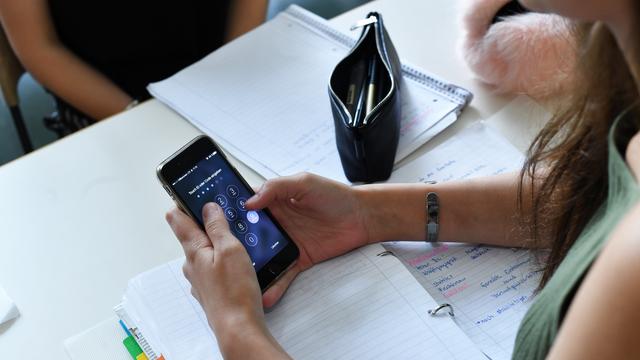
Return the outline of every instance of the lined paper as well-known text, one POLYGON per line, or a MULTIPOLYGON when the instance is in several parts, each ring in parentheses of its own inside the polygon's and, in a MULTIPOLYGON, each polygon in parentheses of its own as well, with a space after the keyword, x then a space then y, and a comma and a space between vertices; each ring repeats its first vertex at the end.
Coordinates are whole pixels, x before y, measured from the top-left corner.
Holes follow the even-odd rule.
MULTIPOLYGON (((212 137, 237 158, 266 178, 308 171, 343 182, 348 182, 343 172, 336 145, 334 125, 327 88, 331 72, 337 63, 347 54, 349 47, 318 29, 316 24, 327 24, 308 12, 305 17, 315 19, 313 24, 293 15, 306 12, 297 7, 280 14, 257 29, 226 45, 195 64, 167 79, 149 86, 149 91, 159 100, 170 106, 201 130, 212 137)), ((457 114, 463 105, 421 83, 420 77, 405 77, 402 93, 402 109, 401 134, 395 162, 401 160, 456 120, 457 114)))
MULTIPOLYGON (((380 257, 376 255, 385 249, 377 244, 362 248, 340 257, 322 263, 299 275, 278 305, 266 314, 267 324, 272 333, 294 359, 428 358, 433 359, 485 359, 483 354, 448 316, 431 317, 426 312, 437 304, 398 260, 393 256, 380 257)), ((170 360, 221 359, 214 336, 207 324, 204 313, 197 302, 190 294, 190 286, 181 273, 182 258, 165 265, 140 275, 132 280, 126 294, 125 308, 137 314, 136 321, 142 321, 140 328, 146 335, 153 332, 154 344, 170 360), (146 314, 139 314, 142 308, 146 314)))
MULTIPOLYGON (((452 243, 445 243, 434 245, 422 242, 392 242, 384 245, 386 249, 394 252, 412 272, 415 277, 438 303, 448 303, 454 306, 457 323, 486 354, 493 359, 509 359, 520 322, 527 310, 541 276, 534 255, 528 250, 490 247, 480 245, 474 246, 452 243)), ((480 122, 468 127, 449 140, 423 156, 399 169, 392 175, 391 182, 416 182, 460 180, 518 170, 524 158, 510 143, 484 123, 480 122)))
POLYGON ((461 131, 454 136, 431 151, 424 154, 394 171, 388 181, 392 183, 413 182, 426 182, 433 181, 442 182, 454 180, 463 180, 475 177, 495 175, 506 172, 519 170, 524 160, 523 155, 509 142, 484 122, 476 122, 461 131))

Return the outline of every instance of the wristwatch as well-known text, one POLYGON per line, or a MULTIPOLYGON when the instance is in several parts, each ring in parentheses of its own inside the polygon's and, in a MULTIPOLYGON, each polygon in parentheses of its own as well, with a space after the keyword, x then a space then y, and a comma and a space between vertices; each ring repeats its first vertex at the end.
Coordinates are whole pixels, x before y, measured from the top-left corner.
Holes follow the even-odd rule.
POLYGON ((437 194, 434 192, 429 192, 426 197, 426 210, 427 214, 426 233, 426 242, 434 243, 438 241, 439 219, 439 200, 437 194))

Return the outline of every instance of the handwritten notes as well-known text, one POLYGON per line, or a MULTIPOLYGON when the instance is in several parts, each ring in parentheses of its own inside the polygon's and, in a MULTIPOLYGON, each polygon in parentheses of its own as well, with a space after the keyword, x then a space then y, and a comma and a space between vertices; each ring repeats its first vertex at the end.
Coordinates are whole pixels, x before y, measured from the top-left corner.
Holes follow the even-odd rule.
POLYGON ((435 246, 426 243, 406 242, 385 243, 385 248, 393 252, 410 268, 418 281, 438 303, 450 303, 454 308, 456 321, 465 333, 492 359, 509 359, 519 324, 527 310, 541 276, 535 258, 529 251, 521 249, 509 249, 448 243, 435 246))
MULTIPOLYGON (((534 255, 528 250, 500 248, 479 245, 475 246, 453 243, 445 243, 434 245, 418 242, 393 242, 385 244, 386 249, 394 252, 412 272, 419 282, 438 303, 448 303, 453 306, 457 323, 478 346, 492 359, 510 359, 516 334, 520 322, 527 310, 541 274, 534 255)), ((460 180, 481 176, 497 174, 518 169, 524 158, 509 142, 483 123, 476 123, 463 130, 453 138, 421 157, 397 170, 390 181, 416 182, 460 180)))
MULTIPOLYGON (((334 38, 324 20, 304 21, 288 10, 262 26, 227 45, 166 80, 149 85, 149 90, 155 97, 181 114, 202 131, 213 137, 230 153, 266 178, 308 171, 343 182, 348 182, 343 172, 336 145, 334 123, 327 91, 328 80, 335 65, 348 53, 350 46, 334 38), (260 54, 260 62, 255 57, 248 54, 260 54)), ((445 90, 456 86, 442 87, 414 70, 411 77, 405 76, 403 92, 401 131, 396 160, 401 160, 456 120, 457 113, 463 106, 464 101, 448 95, 445 90)))
MULTIPOLYGON (((294 359, 368 359, 423 358, 428 355, 429 359, 484 359, 484 355, 449 317, 430 317, 427 312, 437 304, 415 280, 403 264, 392 256, 382 257, 376 255, 385 250, 380 244, 373 244, 319 264, 302 273, 296 278, 279 304, 265 314, 267 325, 273 335, 294 359)), ((140 275, 131 280, 125 296, 124 307, 154 348, 168 359, 193 360, 208 360, 221 359, 215 337, 198 302, 190 295, 190 285, 184 277, 181 268, 184 259, 178 259, 140 275)))
POLYGON ((474 177, 494 175, 519 169, 524 159, 523 155, 511 144, 494 130, 482 122, 478 122, 469 126, 438 147, 394 171, 388 182, 394 183, 405 182, 428 182, 432 181, 443 182, 453 180, 462 180, 474 177))

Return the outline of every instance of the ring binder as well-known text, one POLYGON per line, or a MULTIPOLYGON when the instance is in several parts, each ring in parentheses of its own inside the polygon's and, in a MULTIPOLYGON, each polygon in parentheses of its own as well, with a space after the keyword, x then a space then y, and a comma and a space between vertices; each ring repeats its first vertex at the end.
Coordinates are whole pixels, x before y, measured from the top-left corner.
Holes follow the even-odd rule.
POLYGON ((442 303, 444 304, 441 304, 434 309, 427 310, 429 311, 427 312, 432 316, 436 316, 439 311, 443 309, 448 307, 449 309, 448 314, 452 317, 454 317, 455 316, 453 308, 453 306, 447 303, 442 303))
POLYGON ((392 251, 386 250, 385 251, 378 253, 377 256, 382 257, 390 255, 392 256, 396 256, 392 251))

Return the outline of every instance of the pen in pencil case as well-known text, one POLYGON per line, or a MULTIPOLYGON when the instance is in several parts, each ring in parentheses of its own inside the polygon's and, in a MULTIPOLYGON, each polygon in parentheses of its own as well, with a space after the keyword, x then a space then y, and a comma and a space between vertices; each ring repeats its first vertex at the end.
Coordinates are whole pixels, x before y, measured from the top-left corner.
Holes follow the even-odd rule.
POLYGON ((362 85, 365 77, 365 72, 364 63, 360 61, 354 65, 351 74, 350 73, 349 85, 347 89, 347 94, 345 104, 349 113, 351 116, 350 123, 348 124, 353 125, 355 121, 356 108, 359 97, 361 90, 362 85))
POLYGON ((377 103, 377 95, 376 95, 378 79, 378 62, 377 57, 375 54, 369 61, 368 71, 367 78, 367 85, 366 108, 365 117, 362 122, 366 125, 367 124, 367 120, 366 116, 370 113, 377 103))

